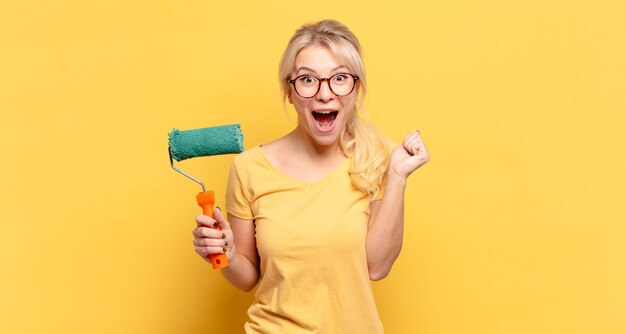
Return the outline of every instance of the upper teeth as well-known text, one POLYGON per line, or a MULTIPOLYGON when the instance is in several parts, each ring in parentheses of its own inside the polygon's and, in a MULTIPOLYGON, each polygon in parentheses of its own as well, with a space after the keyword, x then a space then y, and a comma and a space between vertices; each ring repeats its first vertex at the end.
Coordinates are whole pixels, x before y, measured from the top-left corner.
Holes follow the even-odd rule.
POLYGON ((328 114, 334 112, 332 111, 316 111, 317 113, 328 114))

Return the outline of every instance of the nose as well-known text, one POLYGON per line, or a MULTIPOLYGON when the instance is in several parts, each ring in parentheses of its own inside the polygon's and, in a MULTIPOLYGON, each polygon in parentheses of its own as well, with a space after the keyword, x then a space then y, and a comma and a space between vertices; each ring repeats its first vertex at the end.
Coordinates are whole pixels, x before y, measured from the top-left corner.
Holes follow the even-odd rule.
POLYGON ((330 88, 330 80, 328 79, 321 79, 320 82, 320 87, 318 92, 316 95, 316 99, 325 102, 332 100, 335 96, 335 95, 330 88))

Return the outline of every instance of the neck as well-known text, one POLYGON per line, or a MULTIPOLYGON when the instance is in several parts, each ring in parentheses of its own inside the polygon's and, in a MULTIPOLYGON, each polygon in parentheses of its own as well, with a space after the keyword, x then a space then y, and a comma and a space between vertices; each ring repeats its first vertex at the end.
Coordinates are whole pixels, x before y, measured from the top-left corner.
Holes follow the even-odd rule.
POLYGON ((329 145, 321 145, 314 140, 306 131, 300 127, 296 127, 290 134, 292 144, 298 149, 293 151, 306 157, 314 159, 329 159, 346 158, 339 144, 339 140, 336 141, 329 145))

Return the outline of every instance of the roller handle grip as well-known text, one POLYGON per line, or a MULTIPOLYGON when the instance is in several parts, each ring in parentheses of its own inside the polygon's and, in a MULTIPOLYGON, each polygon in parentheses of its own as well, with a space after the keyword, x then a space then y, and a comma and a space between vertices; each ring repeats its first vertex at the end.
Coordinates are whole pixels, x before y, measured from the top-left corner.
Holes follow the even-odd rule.
MULTIPOLYGON (((205 192, 198 193, 196 197, 198 205, 202 208, 203 214, 212 218, 214 218, 214 209, 215 197, 213 191, 207 191, 205 192)), ((214 269, 220 269, 228 267, 228 261, 226 253, 222 253, 220 254, 210 254, 209 257, 211 263, 214 269)), ((219 226, 214 229, 221 230, 219 226)), ((213 228, 212 225, 208 227, 213 228)))

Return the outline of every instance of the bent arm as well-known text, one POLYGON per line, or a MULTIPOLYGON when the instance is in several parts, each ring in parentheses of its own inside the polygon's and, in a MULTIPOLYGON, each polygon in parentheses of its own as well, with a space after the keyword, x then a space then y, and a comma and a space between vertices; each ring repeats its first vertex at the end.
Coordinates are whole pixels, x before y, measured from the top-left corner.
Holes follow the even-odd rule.
POLYGON ((382 200, 373 201, 370 205, 370 216, 366 241, 366 253, 370 279, 375 281, 383 279, 387 276, 400 253, 402 247, 404 224, 404 197, 407 179, 402 177, 395 178, 390 175, 387 180, 385 193, 382 200))
POLYGON ((381 201, 372 201, 370 208, 370 214, 366 244, 366 250, 370 280, 380 280, 387 276, 401 251, 404 225, 404 196, 408 177, 417 169, 431 159, 418 130, 410 133, 404 139, 403 144, 394 149, 391 155, 389 169, 387 173, 386 189, 381 201))
POLYGON ((256 246, 255 231, 254 221, 239 218, 235 216, 228 214, 228 221, 233 232, 234 246, 228 253, 229 266, 221 270, 223 276, 232 284, 238 288, 245 291, 249 291, 253 289, 260 279, 259 258, 256 246))

